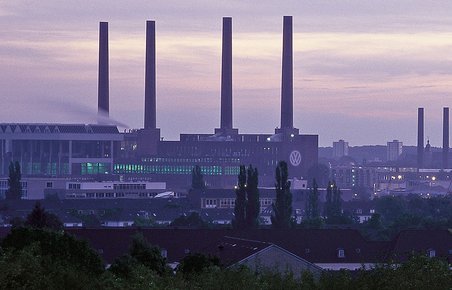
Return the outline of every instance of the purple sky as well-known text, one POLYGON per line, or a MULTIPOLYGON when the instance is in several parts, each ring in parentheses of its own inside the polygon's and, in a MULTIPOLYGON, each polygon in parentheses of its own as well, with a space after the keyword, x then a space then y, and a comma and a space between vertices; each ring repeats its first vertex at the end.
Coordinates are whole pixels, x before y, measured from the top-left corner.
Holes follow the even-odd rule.
POLYGON ((243 133, 271 133, 279 125, 282 34, 282 15, 294 15, 294 123, 302 133, 319 134, 320 146, 331 146, 332 142, 341 138, 349 141, 350 145, 381 144, 396 138, 408 145, 416 144, 417 107, 425 107, 426 123, 425 137, 429 137, 433 146, 442 146, 442 106, 452 106, 452 1, 399 0, 395 1, 358 0, 354 1, 266 1, 258 0, 236 1, 169 1, 127 1, 105 0, 64 1, 58 0, 23 1, 0 1, 0 122, 95 122, 97 98, 98 22, 108 20, 110 41, 110 117, 133 128, 143 127, 145 20, 156 20, 157 38, 157 124, 166 140, 177 140, 180 133, 210 133, 219 126, 221 39, 221 16, 233 16, 233 79, 234 125, 243 133))

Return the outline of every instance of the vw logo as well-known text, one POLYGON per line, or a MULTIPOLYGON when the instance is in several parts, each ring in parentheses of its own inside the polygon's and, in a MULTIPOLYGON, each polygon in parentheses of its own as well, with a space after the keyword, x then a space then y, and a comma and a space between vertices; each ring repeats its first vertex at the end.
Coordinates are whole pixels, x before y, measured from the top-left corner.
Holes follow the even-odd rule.
POLYGON ((299 166, 301 162, 301 153, 299 151, 295 150, 293 150, 290 154, 289 159, 292 166, 299 166))

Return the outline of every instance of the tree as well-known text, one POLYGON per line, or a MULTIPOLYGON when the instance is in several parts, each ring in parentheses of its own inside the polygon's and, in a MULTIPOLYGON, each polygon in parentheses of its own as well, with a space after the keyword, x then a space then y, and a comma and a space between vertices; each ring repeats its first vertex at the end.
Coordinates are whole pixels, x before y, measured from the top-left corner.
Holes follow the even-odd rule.
POLYGON ((11 200, 20 200, 22 196, 21 174, 21 170, 20 165, 18 161, 14 162, 10 162, 9 168, 8 189, 5 194, 5 198, 11 200))
POLYGON ((329 182, 327 189, 325 205, 324 210, 326 218, 326 222, 329 224, 333 224, 350 223, 350 219, 342 214, 342 205, 341 192, 334 182, 329 182))
POLYGON ((247 178, 246 191, 247 195, 246 210, 246 222, 247 228, 257 228, 259 225, 260 203, 259 195, 258 182, 258 172, 257 168, 253 168, 250 164, 247 171, 247 178))
POLYGON ((31 213, 26 217, 25 225, 28 226, 41 229, 46 228, 55 230, 59 230, 63 228, 63 224, 62 223, 57 216, 53 214, 48 212, 41 206, 40 202, 36 202, 34 207, 31 213))
POLYGON ((232 222, 234 228, 238 229, 242 229, 246 227, 246 206, 247 201, 246 190, 246 183, 247 179, 245 166, 241 165, 238 177, 238 182, 237 186, 235 190, 236 194, 236 197, 234 211, 234 218, 232 222))
POLYGON ((202 254, 197 253, 195 254, 190 254, 184 257, 178 266, 177 271, 182 273, 187 276, 200 273, 204 270, 212 266, 219 266, 220 264, 218 257, 207 256, 202 254))
POLYGON ((141 264, 142 264, 161 275, 166 271, 166 259, 162 256, 160 248, 156 246, 151 245, 144 237, 142 233, 138 233, 134 235, 130 249, 130 255, 134 258, 141 264))
POLYGON ((260 203, 258 185, 258 170, 250 165, 247 170, 242 164, 238 177, 238 183, 236 187, 236 196, 234 212, 235 217, 233 221, 233 225, 235 229, 253 228, 257 228, 259 225, 260 203))
POLYGON ((9 249, 14 253, 18 253, 24 249, 31 246, 37 247, 40 255, 46 263, 58 263, 65 267, 73 267, 83 272, 92 275, 99 275, 105 270, 101 259, 98 254, 89 247, 86 241, 78 240, 68 233, 52 231, 47 229, 30 228, 26 227, 12 228, 11 232, 2 240, 1 245, 2 249, 9 249))
POLYGON ((202 219, 198 212, 193 212, 188 216, 182 215, 177 218, 172 222, 171 222, 170 226, 175 227, 180 227, 199 228, 203 228, 207 227, 207 223, 202 219))
POLYGON ((319 197, 318 186, 316 180, 314 179, 312 184, 313 184, 312 188, 310 190, 307 202, 306 210, 307 209, 306 215, 307 219, 312 219, 310 220, 318 219, 320 218, 319 203, 319 197))
POLYGON ((272 205, 273 209, 273 213, 271 217, 272 227, 279 229, 286 229, 290 228, 293 224, 292 215, 292 195, 290 189, 291 184, 288 180, 288 172, 287 163, 284 161, 280 161, 276 168, 276 182, 275 186, 276 192, 276 201, 272 205))
POLYGON ((199 165, 195 165, 195 166, 192 170, 192 189, 197 190, 201 190, 205 189, 205 186, 204 177, 202 173, 201 168, 199 165))

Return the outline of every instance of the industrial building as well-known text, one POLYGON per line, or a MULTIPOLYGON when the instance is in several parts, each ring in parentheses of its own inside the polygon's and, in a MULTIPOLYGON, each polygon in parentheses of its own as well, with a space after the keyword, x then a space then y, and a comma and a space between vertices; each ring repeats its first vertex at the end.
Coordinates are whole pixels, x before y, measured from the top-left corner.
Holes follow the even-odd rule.
MULTIPOLYGON (((289 164, 289 178, 305 178, 310 167, 314 166, 318 160, 318 135, 302 135, 293 124, 293 61, 292 16, 283 16, 282 82, 281 91, 281 123, 274 133, 262 134, 240 134, 238 129, 233 127, 232 84, 232 18, 228 17, 223 18, 221 91, 221 124, 212 134, 180 134, 180 141, 163 141, 160 137, 160 130, 156 125, 156 74, 155 21, 146 21, 145 99, 144 114, 144 128, 120 133, 117 127, 112 125, 58 124, 0 124, 1 176, 7 176, 9 163, 19 161, 24 177, 73 178, 83 177, 87 180, 120 180, 134 180, 143 179, 154 182, 166 182, 168 188, 187 188, 190 184, 192 167, 200 165, 208 186, 215 187, 232 188, 236 183, 239 166, 251 164, 259 170, 260 186, 273 186, 275 167, 279 161, 284 160, 289 164)), ((108 23, 101 22, 99 28, 99 54, 98 109, 100 115, 109 115, 109 78, 108 23)))
POLYGON ((293 65, 292 16, 285 16, 283 20, 282 86, 281 91, 281 123, 274 133, 268 134, 239 134, 238 129, 233 127, 232 92, 232 19, 228 17, 223 18, 222 59, 221 88, 221 117, 220 127, 214 130, 213 134, 180 134, 180 141, 161 141, 160 136, 160 131, 156 126, 156 107, 155 22, 147 21, 146 45, 145 108, 144 128, 130 133, 124 135, 123 154, 114 165, 114 173, 129 176, 152 176, 155 180, 164 181, 173 186, 187 186, 190 182, 193 165, 200 165, 209 186, 232 188, 236 183, 239 166, 251 164, 259 170, 260 185, 273 186, 275 167, 279 161, 284 160, 288 163, 290 177, 300 178, 305 177, 309 168, 318 162, 318 135, 302 135, 293 124, 293 65))

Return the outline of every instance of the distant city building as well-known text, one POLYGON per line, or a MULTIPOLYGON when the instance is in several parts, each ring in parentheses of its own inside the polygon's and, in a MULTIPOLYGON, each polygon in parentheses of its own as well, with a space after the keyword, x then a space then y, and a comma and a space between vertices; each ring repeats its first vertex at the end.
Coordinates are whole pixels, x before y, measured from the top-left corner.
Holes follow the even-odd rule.
POLYGON ((387 142, 387 161, 397 161, 400 157, 402 153, 403 144, 404 143, 397 140, 392 140, 394 141, 387 142))
POLYGON ((341 139, 342 140, 336 141, 338 142, 333 142, 333 158, 337 159, 342 157, 344 156, 348 156, 348 143, 341 139))

